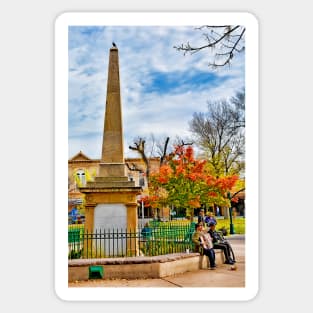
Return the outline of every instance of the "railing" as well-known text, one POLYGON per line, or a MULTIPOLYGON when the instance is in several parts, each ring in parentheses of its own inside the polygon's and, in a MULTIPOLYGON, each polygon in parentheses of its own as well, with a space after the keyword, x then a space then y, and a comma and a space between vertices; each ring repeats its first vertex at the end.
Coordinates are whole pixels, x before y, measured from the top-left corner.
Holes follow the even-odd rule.
MULTIPOLYGON (((120 230, 116 229, 108 230, 98 230, 93 233, 85 231, 84 225, 69 225, 68 234, 69 259, 84 258, 100 258, 115 257, 138 256, 142 255, 151 256, 173 253, 184 252, 188 249, 192 252, 193 246, 191 239, 195 224, 186 220, 182 221, 163 222, 151 221, 149 228, 139 228, 136 230, 120 230)), ((238 234, 245 234, 245 218, 237 218, 233 220, 235 233, 238 234)), ((226 229, 225 235, 229 235, 229 219, 218 219, 216 230, 226 229)))
POLYGON ((69 249, 69 259, 86 258, 98 258, 117 257, 136 256, 143 255, 150 256, 161 255, 171 253, 184 252, 188 249, 191 250, 193 245, 191 241, 191 236, 194 230, 194 224, 188 224, 184 225, 174 225, 165 227, 147 228, 138 229, 137 231, 127 230, 97 230, 95 233, 83 232, 79 229, 72 229, 69 233, 68 243, 69 249))

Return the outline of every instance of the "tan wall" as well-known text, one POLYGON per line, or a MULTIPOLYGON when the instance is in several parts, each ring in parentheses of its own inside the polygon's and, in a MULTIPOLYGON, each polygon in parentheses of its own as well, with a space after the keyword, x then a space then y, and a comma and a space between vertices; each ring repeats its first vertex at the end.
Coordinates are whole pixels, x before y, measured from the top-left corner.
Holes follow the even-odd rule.
MULTIPOLYGON (((76 183, 74 178, 75 174, 78 170, 88 171, 91 176, 99 176, 99 168, 100 160, 88 160, 68 160, 68 175, 70 187, 69 189, 68 196, 71 199, 78 199, 80 194, 78 188, 76 188, 76 183)), ((129 159, 125 159, 125 163, 127 162, 131 165, 133 162, 138 168, 142 168, 145 172, 145 166, 143 160, 139 158, 133 158, 129 159)), ((139 186, 139 171, 130 171, 125 165, 126 171, 126 176, 132 176, 135 182, 135 186, 139 186)), ((159 167, 159 158, 150 159, 150 164, 152 171, 157 171, 159 167)))

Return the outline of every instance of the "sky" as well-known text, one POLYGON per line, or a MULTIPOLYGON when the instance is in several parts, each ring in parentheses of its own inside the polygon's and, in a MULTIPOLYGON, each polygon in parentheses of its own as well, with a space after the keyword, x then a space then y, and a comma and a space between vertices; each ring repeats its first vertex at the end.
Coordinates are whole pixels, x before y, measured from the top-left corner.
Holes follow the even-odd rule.
POLYGON ((232 65, 213 70, 208 66, 212 56, 212 51, 205 49, 200 52, 190 55, 178 51, 173 48, 187 42, 195 46, 204 44, 204 30, 195 29, 198 25, 193 26, 102 26, 69 26, 68 41, 69 80, 68 87, 68 129, 69 159, 81 151, 91 159, 100 159, 101 155, 108 69, 109 51, 114 40, 118 48, 119 56, 122 112, 124 140, 124 157, 137 157, 136 153, 127 148, 139 137, 145 138, 147 142, 151 142, 152 135, 161 144, 168 135, 172 144, 177 136, 185 140, 192 138, 192 134, 189 130, 189 124, 194 112, 207 112, 207 101, 217 101, 230 98, 238 91, 244 88, 245 57, 244 53, 235 56, 232 65))

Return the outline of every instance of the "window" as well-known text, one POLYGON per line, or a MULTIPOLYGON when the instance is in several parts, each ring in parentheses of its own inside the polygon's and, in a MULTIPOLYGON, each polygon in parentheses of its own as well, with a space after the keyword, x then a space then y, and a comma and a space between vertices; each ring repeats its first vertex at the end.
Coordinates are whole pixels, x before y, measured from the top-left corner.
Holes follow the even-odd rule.
POLYGON ((77 181, 78 181, 80 186, 85 186, 86 184, 86 176, 84 170, 78 170, 76 173, 77 181))
POLYGON ((145 185, 145 181, 144 174, 145 173, 141 172, 139 174, 139 185, 140 187, 144 187, 145 185))

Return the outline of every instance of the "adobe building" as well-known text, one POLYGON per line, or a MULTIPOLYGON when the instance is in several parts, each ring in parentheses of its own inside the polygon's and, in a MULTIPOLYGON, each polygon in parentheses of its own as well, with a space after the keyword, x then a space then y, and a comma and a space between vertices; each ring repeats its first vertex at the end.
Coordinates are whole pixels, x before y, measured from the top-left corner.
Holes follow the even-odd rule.
MULTIPOLYGON (((79 186, 84 186, 87 180, 94 180, 94 177, 99 175, 98 170, 100 162, 100 159, 91 159, 81 151, 68 160, 68 211, 70 212, 74 207, 78 208, 83 207, 83 195, 79 190, 79 186)), ((141 171, 131 171, 126 166, 126 176, 135 182, 135 186, 140 186, 143 190, 142 195, 147 194, 147 181, 144 173, 146 170, 143 160, 139 158, 125 158, 125 163, 143 170, 141 171)), ((170 213, 168 208, 160 208, 158 213, 151 208, 144 207, 143 213, 139 199, 142 197, 138 194, 137 199, 137 214, 138 218, 152 219, 154 217, 159 217, 163 220, 170 220, 170 213)), ((237 196, 239 200, 237 203, 231 203, 235 211, 234 214, 238 216, 244 216, 245 212, 245 192, 241 191, 237 196)), ((160 164, 159 158, 149 158, 151 172, 158 172, 160 164)), ((223 216, 228 217, 229 213, 228 209, 215 207, 206 210, 213 210, 216 217, 217 216, 223 216)), ((179 215, 180 210, 176 210, 179 215)), ((194 212, 197 216, 197 211, 194 212)))
MULTIPOLYGON (((79 208, 84 207, 84 195, 80 192, 79 187, 86 186, 87 181, 94 181, 95 177, 99 175, 99 165, 102 161, 99 159, 91 159, 81 151, 68 160, 68 213, 74 208, 79 208)), ((141 170, 131 171, 126 165, 126 175, 128 179, 134 181, 135 186, 143 188, 142 195, 147 194, 147 181, 144 173, 146 170, 143 160, 139 158, 125 158, 125 164, 128 164, 141 170)), ((150 158, 149 161, 151 171, 158 171, 160 160, 156 156, 155 158, 150 158)), ((152 208, 144 208, 143 214, 144 218, 152 218, 153 216, 152 208)), ((138 208, 137 213, 137 217, 142 217, 142 209, 139 200, 141 195, 137 195, 137 204, 138 208)), ((167 219, 169 215, 169 212, 161 211, 160 214, 162 218, 167 219)))

